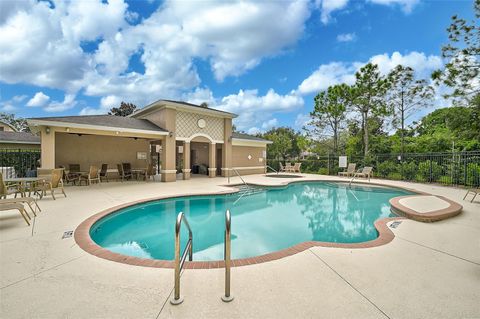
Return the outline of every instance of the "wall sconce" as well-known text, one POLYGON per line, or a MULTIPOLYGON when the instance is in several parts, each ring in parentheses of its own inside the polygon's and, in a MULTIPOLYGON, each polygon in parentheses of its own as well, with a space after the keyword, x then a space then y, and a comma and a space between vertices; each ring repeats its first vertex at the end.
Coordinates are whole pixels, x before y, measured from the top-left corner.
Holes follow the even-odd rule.
POLYGON ((228 142, 232 142, 233 137, 231 136, 228 137, 228 142))
POLYGON ((169 137, 173 137, 174 134, 175 133, 170 131, 169 133, 169 137))
POLYGON ((51 129, 50 131, 50 127, 47 126, 45 129, 46 134, 50 134, 51 129))
POLYGON ((115 134, 118 135, 119 135, 119 131, 116 131, 115 134))
POLYGON ((66 132, 70 132, 70 128, 67 127, 66 130, 66 132))

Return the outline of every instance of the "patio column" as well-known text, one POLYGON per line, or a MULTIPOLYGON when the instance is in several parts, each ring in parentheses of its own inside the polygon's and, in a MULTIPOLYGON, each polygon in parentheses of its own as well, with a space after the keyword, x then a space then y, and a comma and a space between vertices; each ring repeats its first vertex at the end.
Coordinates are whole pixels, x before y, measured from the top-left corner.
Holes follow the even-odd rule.
POLYGON ((161 182, 172 182, 176 181, 176 141, 174 136, 166 136, 162 142, 161 165, 162 165, 161 172, 161 182))
POLYGON ((183 145, 183 170, 182 168, 183 175, 183 179, 186 180, 190 179, 191 172, 190 153, 190 142, 185 141, 183 145))
POLYGON ((47 127, 42 127, 41 132, 41 168, 48 169, 55 169, 55 132, 53 128, 47 127))
POLYGON ((232 119, 224 119, 224 140, 222 158, 222 176, 225 177, 229 176, 230 172, 230 170, 232 167, 232 119))
POLYGON ((212 178, 216 176, 216 143, 212 142, 209 146, 209 166, 208 170, 209 176, 210 177, 212 178))

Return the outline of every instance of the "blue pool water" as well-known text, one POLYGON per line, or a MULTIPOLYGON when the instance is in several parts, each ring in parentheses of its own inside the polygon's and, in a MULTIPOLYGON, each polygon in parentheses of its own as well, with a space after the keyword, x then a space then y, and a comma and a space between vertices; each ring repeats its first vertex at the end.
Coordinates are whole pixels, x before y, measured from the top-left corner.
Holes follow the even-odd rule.
MULTIPOLYGON (((131 206, 103 218, 94 224, 90 231, 91 238, 99 245, 116 253, 145 258, 169 260, 174 259, 174 227, 177 214, 181 211, 185 213, 193 231, 194 260, 223 260, 223 243, 225 224, 225 210, 230 209, 232 217, 232 258, 246 258, 284 249, 305 241, 320 241, 342 243, 356 243, 375 239, 378 235, 373 223, 378 219, 393 216, 390 211, 389 199, 411 193, 399 189, 361 186, 354 186, 350 188, 344 184, 320 182, 291 184, 283 188, 269 188, 252 195, 245 196, 238 200, 240 194, 183 197, 161 200, 131 206)), ((182 226, 182 248, 188 237, 185 225, 182 226)))

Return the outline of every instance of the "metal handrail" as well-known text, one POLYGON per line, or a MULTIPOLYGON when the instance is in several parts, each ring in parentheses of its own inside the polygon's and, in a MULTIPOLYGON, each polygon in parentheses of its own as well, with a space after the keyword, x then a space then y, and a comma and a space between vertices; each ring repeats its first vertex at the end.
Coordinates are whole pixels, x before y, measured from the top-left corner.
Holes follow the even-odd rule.
POLYGON ((225 215, 225 238, 224 249, 225 271, 225 294, 221 297, 222 301, 227 302, 231 302, 234 298, 230 293, 231 261, 231 215, 229 210, 227 208, 225 215))
POLYGON ((180 212, 177 217, 176 221, 175 230, 175 260, 174 283, 174 297, 169 301, 173 305, 177 305, 182 303, 183 299, 180 295, 180 274, 184 264, 188 252, 190 262, 193 258, 193 240, 192 231, 187 219, 186 218, 184 213, 180 212), (184 222, 188 229, 189 233, 189 238, 185 248, 184 252, 180 258, 180 233, 182 221, 184 222))
POLYGON ((279 172, 270 166, 268 165, 265 167, 269 168, 275 172, 277 173, 275 174, 279 174, 279 172))

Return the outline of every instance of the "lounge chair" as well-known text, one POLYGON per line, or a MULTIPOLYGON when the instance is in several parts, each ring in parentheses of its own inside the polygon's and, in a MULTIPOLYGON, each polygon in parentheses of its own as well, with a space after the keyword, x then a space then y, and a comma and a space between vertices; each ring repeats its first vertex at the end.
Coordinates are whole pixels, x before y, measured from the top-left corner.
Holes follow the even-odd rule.
POLYGON ((285 166, 283 166, 283 165, 280 161, 279 163, 279 172, 285 172, 286 170, 285 166))
POLYGON ((117 168, 119 177, 123 183, 126 178, 127 180, 132 178, 132 175, 131 170, 129 174, 128 174, 125 172, 122 164, 117 164, 117 168))
POLYGON ((356 172, 353 177, 359 177, 368 178, 368 180, 369 182, 372 175, 373 168, 371 167, 365 167, 360 171, 356 172))
POLYGON ((295 173, 301 173, 300 168, 302 163, 295 163, 293 167, 292 168, 292 172, 295 173))
POLYGON ((480 192, 480 187, 476 187, 478 188, 470 189, 468 190, 463 199, 464 201, 465 199, 469 194, 473 194, 473 196, 470 202, 474 202, 473 201, 475 198, 480 192))
POLYGON ((80 181, 86 181, 84 182, 88 185, 91 185, 93 181, 94 182, 100 183, 100 178, 99 171, 97 167, 93 165, 91 165, 89 169, 89 173, 86 175, 82 175, 80 179, 80 181))
POLYGON ((3 177, 3 173, 0 172, 0 199, 9 195, 14 195, 16 198, 18 194, 22 197, 26 196, 25 195, 25 191, 22 188, 20 183, 13 183, 5 184, 3 177))
POLYGON ((340 172, 337 174, 340 176, 345 176, 347 177, 355 175, 356 163, 349 163, 347 168, 346 171, 340 172))
POLYGON ((102 164, 101 169, 99 174, 100 178, 100 182, 103 178, 104 179, 108 182, 108 164, 102 164))
POLYGON ((1 202, 4 200, 0 200, 0 211, 17 210, 18 210, 20 214, 21 214, 28 226, 29 225, 30 227, 30 223, 29 220, 31 219, 24 207, 21 203, 13 203, 1 202))
POLYGON ((62 177, 63 175, 63 169, 53 169, 49 171, 51 171, 51 175, 40 175, 38 176, 43 176, 45 177, 42 183, 37 186, 37 190, 40 191, 41 197, 42 199, 47 193, 48 190, 52 196, 52 197, 55 201, 55 190, 60 189, 63 194, 66 198, 67 196, 64 190, 62 177))
POLYGON ((3 203, 26 203, 30 208, 34 215, 36 216, 35 210, 32 206, 32 202, 37 207, 40 212, 41 210, 35 198, 31 197, 7 198, 9 199, 5 198, 9 195, 14 194, 9 192, 7 187, 4 182, 2 173, 0 173, 0 198, 2 198, 0 201, 3 203))

